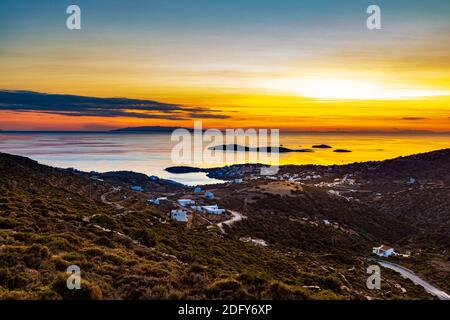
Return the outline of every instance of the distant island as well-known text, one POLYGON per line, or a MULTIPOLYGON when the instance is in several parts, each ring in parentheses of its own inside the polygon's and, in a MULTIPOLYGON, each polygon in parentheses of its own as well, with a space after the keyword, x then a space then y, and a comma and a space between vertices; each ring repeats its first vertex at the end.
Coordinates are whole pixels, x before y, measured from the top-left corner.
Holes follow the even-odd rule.
POLYGON ((0 132, 5 133, 9 133, 32 134, 39 133, 62 134, 102 134, 135 133, 171 133, 178 129, 184 129, 190 132, 195 131, 191 128, 180 127, 160 126, 141 126, 137 127, 132 127, 120 128, 106 131, 100 130, 97 131, 93 130, 38 130, 1 130, 0 128, 0 132))
POLYGON ((341 153, 348 153, 352 152, 351 150, 343 149, 337 149, 332 152, 341 153))
POLYGON ((193 129, 187 128, 174 127, 156 126, 142 126, 138 127, 130 127, 117 129, 109 131, 109 132, 114 133, 163 133, 172 132, 178 129, 184 129, 190 131, 194 130, 193 129))
POLYGON ((173 167, 169 167, 164 170, 167 171, 167 172, 175 174, 194 173, 204 172, 207 173, 214 169, 205 169, 196 167, 184 166, 175 166, 173 167))
POLYGON ((321 144, 319 145, 313 145, 312 148, 321 149, 330 149, 333 147, 325 144, 321 144))
POLYGON ((292 149, 284 147, 274 147, 270 146, 266 147, 256 147, 254 148, 237 144, 230 144, 228 145, 220 145, 208 148, 210 149, 208 150, 221 151, 233 151, 256 152, 275 152, 279 153, 300 152, 315 152, 311 149, 292 149))

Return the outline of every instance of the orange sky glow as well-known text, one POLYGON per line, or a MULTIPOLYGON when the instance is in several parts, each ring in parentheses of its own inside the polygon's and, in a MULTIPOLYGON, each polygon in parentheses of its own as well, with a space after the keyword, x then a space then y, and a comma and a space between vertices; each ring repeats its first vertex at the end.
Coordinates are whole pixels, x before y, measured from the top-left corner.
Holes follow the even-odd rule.
MULTIPOLYGON (((150 100, 192 108, 201 107, 208 108, 207 114, 199 113, 195 117, 187 110, 180 112, 183 116, 176 119, 164 118, 162 113, 156 118, 113 116, 64 115, 33 110, 16 110, 0 103, 0 130, 106 130, 125 127, 158 125, 191 127, 194 120, 202 120, 205 128, 235 128, 266 127, 302 131, 385 131, 420 130, 442 132, 450 132, 450 21, 434 13, 425 19, 417 19, 414 15, 393 21, 388 20, 382 31, 368 31, 356 15, 323 25, 313 21, 287 23, 288 11, 276 17, 277 10, 270 25, 266 26, 255 17, 248 21, 225 27, 218 21, 209 28, 201 28, 191 21, 186 22, 186 30, 173 26, 170 30, 141 27, 152 20, 134 21, 137 25, 118 24, 108 34, 106 26, 100 22, 91 24, 77 33, 71 33, 63 28, 54 30, 31 22, 27 24, 14 16, 4 23, 10 36, 5 38, 0 53, 0 90, 26 90, 44 93, 65 94, 104 98, 121 97, 150 100)), ((360 8, 348 7, 349 13, 360 8)), ((131 110, 136 113, 147 111, 131 110)))

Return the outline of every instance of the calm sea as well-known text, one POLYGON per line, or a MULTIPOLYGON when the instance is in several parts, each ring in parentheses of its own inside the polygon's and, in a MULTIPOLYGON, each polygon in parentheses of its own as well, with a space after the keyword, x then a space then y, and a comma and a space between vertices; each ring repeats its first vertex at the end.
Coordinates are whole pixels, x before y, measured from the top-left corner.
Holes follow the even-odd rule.
MULTIPOLYGON (((172 142, 169 134, 120 134, 78 133, 0 133, 0 152, 26 156, 47 165, 64 168, 74 168, 85 171, 96 171, 101 172, 127 170, 143 173, 177 181, 189 185, 208 184, 219 181, 207 178, 204 173, 171 174, 163 169, 179 164, 172 161, 171 153, 176 142, 172 142)), ((401 135, 393 134, 335 134, 316 133, 312 134, 285 134, 280 137, 280 144, 293 149, 308 148, 316 144, 328 144, 334 149, 315 149, 313 153, 294 153, 280 154, 280 164, 343 164, 355 162, 386 159, 450 147, 450 135, 424 134, 401 135), (337 148, 351 150, 351 153, 336 153, 332 150, 337 148)), ((242 162, 242 158, 229 161, 225 159, 214 164, 187 163, 183 164, 201 167, 213 167, 242 162)))

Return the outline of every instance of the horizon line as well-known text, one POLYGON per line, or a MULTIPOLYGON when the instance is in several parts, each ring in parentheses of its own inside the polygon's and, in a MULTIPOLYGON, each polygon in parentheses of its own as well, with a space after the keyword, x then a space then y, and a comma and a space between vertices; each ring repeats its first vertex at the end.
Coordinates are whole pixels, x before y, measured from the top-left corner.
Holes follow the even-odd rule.
MULTIPOLYGON (((314 134, 418 134, 418 135, 422 134, 445 135, 450 134, 450 131, 415 130, 339 130, 302 130, 275 128, 252 128, 244 127, 242 128, 203 128, 203 131, 213 129, 221 131, 242 129, 243 130, 253 129, 258 130, 280 130, 280 133, 314 134)), ((179 129, 184 129, 194 131, 194 128, 184 127, 160 126, 147 126, 143 128, 155 129, 159 129, 162 131, 154 130, 154 131, 142 129, 142 127, 137 127, 127 128, 120 128, 108 130, 4 130, 0 129, 0 134, 4 133, 8 134, 9 133, 88 133, 93 134, 97 133, 126 134, 149 134, 166 133, 172 130, 179 129)))

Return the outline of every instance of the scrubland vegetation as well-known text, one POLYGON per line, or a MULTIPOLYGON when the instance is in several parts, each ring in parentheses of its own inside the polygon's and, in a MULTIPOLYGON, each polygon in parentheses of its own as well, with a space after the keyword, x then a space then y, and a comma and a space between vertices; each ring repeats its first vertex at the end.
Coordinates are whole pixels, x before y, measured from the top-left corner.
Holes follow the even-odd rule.
MULTIPOLYGON (((222 235, 216 228, 188 227, 167 219, 163 212, 156 209, 137 211, 118 210, 99 201, 100 195, 112 187, 106 182, 92 184, 85 176, 64 170, 42 166, 28 159, 0 154, 0 299, 364 299, 368 296, 387 299, 430 298, 424 291, 393 273, 386 272, 385 290, 374 292, 366 288, 366 247, 377 233, 362 235, 344 228, 331 231, 328 227, 311 225, 310 221, 296 222, 291 219, 305 217, 306 206, 279 199, 271 199, 270 203, 280 203, 280 207, 274 206, 265 208, 263 200, 247 207, 249 218, 222 235), (66 268, 72 264, 81 267, 82 290, 68 290, 66 268), (240 236, 249 234, 262 236, 272 245, 263 248, 239 241, 240 236), (282 225, 290 227, 276 227, 275 218, 282 225), (404 294, 399 287, 407 288, 404 294)), ((345 212, 357 216, 363 214, 356 208, 345 212)), ((327 212, 336 208, 322 206, 320 210, 327 212)), ((233 204, 239 206, 239 198, 233 204)))

